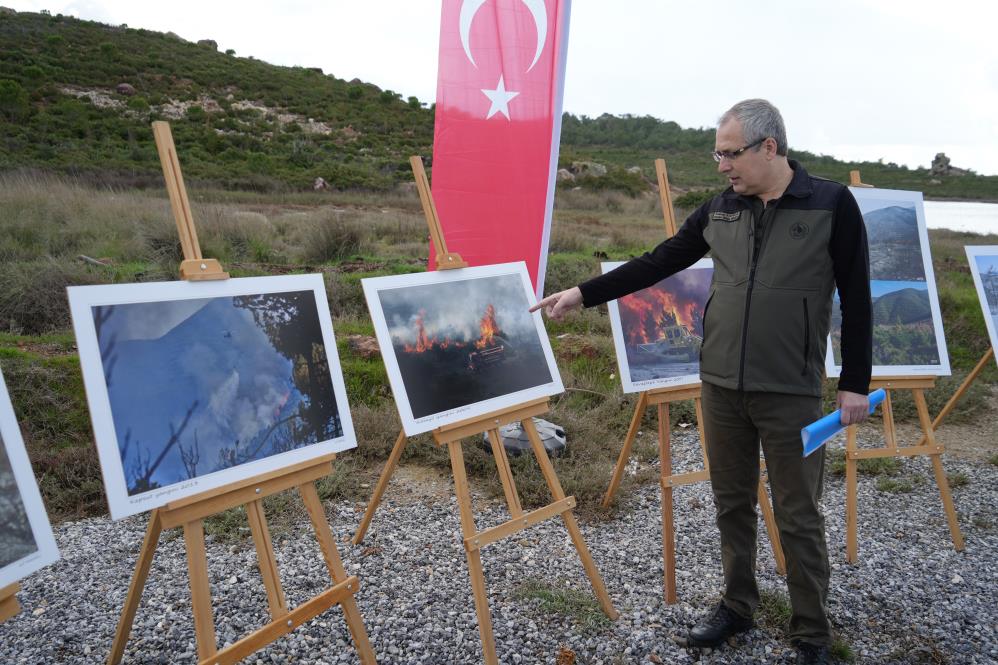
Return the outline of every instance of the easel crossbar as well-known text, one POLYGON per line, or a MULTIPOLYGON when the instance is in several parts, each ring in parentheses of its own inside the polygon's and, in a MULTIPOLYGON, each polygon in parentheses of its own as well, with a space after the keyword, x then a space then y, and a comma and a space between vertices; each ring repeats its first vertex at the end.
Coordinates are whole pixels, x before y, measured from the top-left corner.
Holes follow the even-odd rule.
POLYGON ((433 435, 436 442, 442 445, 478 434, 491 429, 516 422, 520 422, 541 414, 545 413, 549 410, 548 397, 525 403, 513 409, 488 413, 481 416, 448 425, 433 431, 433 435))
POLYGON ((542 522, 560 515, 575 508, 576 504, 574 497, 567 497, 558 501, 486 530, 477 533, 464 539, 465 548, 469 551, 478 550, 488 544, 507 538, 520 531, 542 522))
POLYGON ((710 480, 710 475, 708 470, 702 470, 700 471, 662 477, 661 482, 663 488, 675 487, 710 480))
POLYGON ((264 646, 295 630, 299 626, 309 621, 333 606, 341 603, 357 591, 359 587, 358 577, 351 576, 295 608, 282 618, 275 620, 210 657, 200 661, 200 665, 228 665, 233 664, 255 653, 264 646))
POLYGON ((901 447, 895 449, 891 448, 871 449, 860 449, 849 451, 846 453, 850 458, 861 459, 892 457, 921 456, 938 454, 944 452, 944 446, 938 444, 933 446, 926 445, 922 446, 901 447))
POLYGON ((172 504, 167 504, 160 512, 163 528, 169 529, 231 509, 301 485, 319 479, 332 473, 331 460, 317 462, 313 461, 289 473, 268 477, 262 476, 249 483, 238 483, 236 487, 227 486, 219 489, 216 496, 199 495, 191 498, 199 500, 192 502, 186 500, 172 504))

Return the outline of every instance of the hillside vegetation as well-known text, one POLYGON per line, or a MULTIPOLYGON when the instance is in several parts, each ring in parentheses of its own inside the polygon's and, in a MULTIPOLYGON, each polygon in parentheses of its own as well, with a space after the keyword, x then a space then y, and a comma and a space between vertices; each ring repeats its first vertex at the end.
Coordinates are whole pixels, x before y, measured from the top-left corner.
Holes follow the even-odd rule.
MULTIPOLYGON (((433 136, 433 107, 359 80, 345 80, 349 72, 325 73, 316 68, 274 66, 233 52, 219 53, 213 41, 191 43, 172 35, 36 13, 0 13, 0 171, 29 168, 81 176, 100 183, 140 185, 159 184, 159 166, 148 123, 155 119, 170 120, 188 181, 207 181, 216 187, 265 191, 305 190, 320 176, 337 189, 387 190, 411 179, 406 159, 420 153, 429 163, 433 136)), ((713 129, 689 129, 651 117, 618 116, 582 117, 564 114, 560 166, 571 167, 574 162, 596 161, 609 167, 606 176, 584 176, 561 186, 619 190, 635 195, 652 188, 652 161, 660 156, 668 160, 671 184, 679 190, 710 190, 720 185, 712 159, 713 129)), ((791 151, 812 173, 847 182, 849 169, 860 168, 865 180, 882 187, 922 190, 929 196, 998 200, 998 178, 969 175, 934 178, 927 171, 878 162, 849 163, 799 150, 791 151)), ((706 194, 694 194, 685 203, 694 204, 706 194)))

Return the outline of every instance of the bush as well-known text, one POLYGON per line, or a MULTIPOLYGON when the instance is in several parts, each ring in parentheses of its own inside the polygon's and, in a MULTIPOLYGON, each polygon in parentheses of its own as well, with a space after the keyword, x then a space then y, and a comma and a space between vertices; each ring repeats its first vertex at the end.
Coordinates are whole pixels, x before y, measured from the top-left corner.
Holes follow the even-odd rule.
POLYGON ((8 79, 4 79, 0 81, 0 114, 7 119, 13 121, 17 120, 27 115, 29 110, 28 98, 28 94, 18 82, 8 79))
POLYGON ((0 264, 0 330, 33 335, 69 328, 71 324, 66 290, 66 286, 95 284, 104 281, 79 263, 42 259, 37 261, 0 264))

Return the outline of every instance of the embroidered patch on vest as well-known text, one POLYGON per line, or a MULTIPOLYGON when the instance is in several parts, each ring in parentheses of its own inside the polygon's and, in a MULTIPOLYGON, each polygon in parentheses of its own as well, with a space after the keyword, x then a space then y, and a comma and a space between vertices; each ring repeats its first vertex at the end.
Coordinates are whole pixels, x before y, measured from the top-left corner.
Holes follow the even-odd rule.
POLYGON ((710 213, 710 219, 715 220, 727 222, 731 222, 736 221, 740 218, 742 212, 737 212, 727 213, 719 211, 715 211, 710 213))
POLYGON ((805 224, 801 222, 796 222, 789 228, 789 234, 792 239, 799 240, 805 238, 809 232, 809 227, 805 224))

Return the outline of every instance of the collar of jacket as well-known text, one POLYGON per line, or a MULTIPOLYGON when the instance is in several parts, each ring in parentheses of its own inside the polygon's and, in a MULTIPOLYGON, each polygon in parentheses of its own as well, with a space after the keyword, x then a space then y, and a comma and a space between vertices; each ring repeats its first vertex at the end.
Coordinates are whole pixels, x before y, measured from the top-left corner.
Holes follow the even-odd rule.
MULTIPOLYGON (((783 196, 791 196, 797 198, 805 198, 812 193, 812 187, 809 175, 800 163, 790 158, 787 162, 793 171, 793 176, 791 181, 784 193, 783 196)), ((742 199, 745 203, 750 204, 752 199, 757 198, 754 196, 741 196, 730 187, 722 193, 722 197, 729 200, 742 199)))

